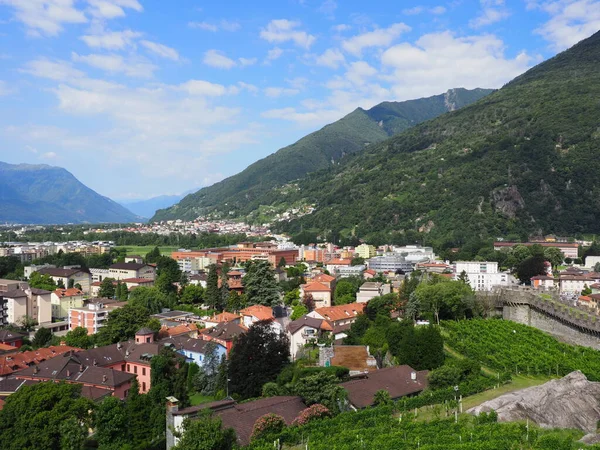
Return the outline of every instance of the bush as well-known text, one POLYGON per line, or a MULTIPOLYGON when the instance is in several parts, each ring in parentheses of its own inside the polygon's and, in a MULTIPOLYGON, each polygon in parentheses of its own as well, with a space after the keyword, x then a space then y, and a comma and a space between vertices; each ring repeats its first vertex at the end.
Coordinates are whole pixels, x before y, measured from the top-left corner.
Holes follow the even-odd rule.
POLYGON ((280 395, 280 387, 274 382, 269 382, 265 384, 264 383, 262 390, 262 397, 271 397, 280 395))
POLYGON ((387 405, 385 406, 390 405, 393 403, 390 395, 388 391, 384 389, 380 389, 382 390, 377 391, 374 396, 374 406, 387 405))
POLYGON ((251 438, 252 441, 263 439, 267 439, 272 436, 282 432, 286 426, 285 420, 281 416, 271 413, 262 416, 257 419, 253 427, 251 438))
POLYGON ((314 404, 304 410, 296 417, 292 423, 293 426, 300 426, 305 425, 309 422, 315 419, 320 419, 326 417, 331 417, 332 415, 328 408, 321 404, 314 404))

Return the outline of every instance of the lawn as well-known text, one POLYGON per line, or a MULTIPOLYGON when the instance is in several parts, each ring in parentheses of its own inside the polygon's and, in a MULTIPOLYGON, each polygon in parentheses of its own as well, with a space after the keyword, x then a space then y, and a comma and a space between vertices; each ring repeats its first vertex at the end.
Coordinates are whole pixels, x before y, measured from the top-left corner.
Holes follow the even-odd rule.
MULTIPOLYGON (((127 252, 127 255, 136 255, 144 257, 148 253, 156 246, 150 245, 148 246, 121 246, 118 248, 126 248, 127 252)), ((171 246, 166 246, 160 247, 159 245, 159 249, 162 255, 169 256, 174 251, 176 251, 180 248, 171 246)))
POLYGON ((204 403, 211 402, 215 400, 213 397, 203 395, 199 393, 190 396, 190 400, 191 406, 195 406, 204 403))

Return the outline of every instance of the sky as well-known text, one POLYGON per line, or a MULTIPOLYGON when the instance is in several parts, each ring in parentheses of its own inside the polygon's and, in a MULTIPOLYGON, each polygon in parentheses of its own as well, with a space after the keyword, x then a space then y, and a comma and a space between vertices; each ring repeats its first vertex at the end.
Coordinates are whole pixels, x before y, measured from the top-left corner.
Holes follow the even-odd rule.
POLYGON ((114 199, 142 199, 165 194, 177 194, 214 183, 360 107, 369 108, 383 101, 399 101, 440 94, 451 88, 498 88, 529 68, 600 30, 600 0, 455 0, 449 1, 365 0, 218 0, 0 0, 0 162, 48 164, 66 168, 91 189, 114 199))

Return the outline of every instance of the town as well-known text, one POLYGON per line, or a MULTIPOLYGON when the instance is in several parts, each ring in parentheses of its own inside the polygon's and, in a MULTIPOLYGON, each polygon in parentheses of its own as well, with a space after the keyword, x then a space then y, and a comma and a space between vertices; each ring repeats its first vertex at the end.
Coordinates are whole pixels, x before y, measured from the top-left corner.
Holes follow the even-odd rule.
MULTIPOLYGON (((163 256, 158 247, 144 255, 127 254, 109 242, 4 243, 1 248, 4 271, 15 279, 0 279, 0 408, 29 386, 60 382, 79 387, 82 398, 95 404, 110 417, 114 408, 128 408, 134 390, 157 417, 143 426, 153 442, 164 442, 167 448, 183 448, 194 432, 191 423, 209 410, 234 431, 236 445, 248 445, 257 439, 258 422, 275 413, 285 424, 370 407, 382 403, 418 399, 421 392, 443 392, 448 383, 437 379, 446 369, 439 331, 432 327, 444 320, 502 315, 502 304, 484 305, 490 296, 516 290, 595 318, 600 316, 600 246, 594 242, 580 242, 548 235, 522 243, 496 240, 490 249, 493 260, 441 260, 432 247, 359 244, 342 248, 331 243, 297 245, 280 235, 276 241, 242 242, 224 247, 192 250, 180 249, 163 256), (402 357, 414 344, 413 338, 429 343, 402 357), (411 328, 410 336, 402 336, 402 326, 411 328)), ((93 438, 102 446, 108 432, 97 419, 93 438)), ((484 376, 478 389, 488 388, 484 376)))

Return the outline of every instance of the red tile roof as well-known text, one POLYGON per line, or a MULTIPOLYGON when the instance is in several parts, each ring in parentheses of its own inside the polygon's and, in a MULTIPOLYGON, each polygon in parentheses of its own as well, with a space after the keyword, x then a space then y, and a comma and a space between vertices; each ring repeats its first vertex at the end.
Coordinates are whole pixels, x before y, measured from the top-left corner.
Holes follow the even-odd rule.
POLYGON ((272 308, 260 305, 253 305, 240 311, 240 314, 244 316, 251 316, 255 317, 259 320, 269 320, 274 318, 273 312, 272 308))
POLYGON ((327 320, 335 321, 342 320, 354 317, 363 312, 366 305, 366 303, 350 303, 352 304, 341 305, 329 307, 324 307, 315 309, 315 311, 327 320))
POLYGON ((223 312, 219 314, 214 316, 207 320, 206 321, 206 322, 217 323, 228 322, 232 322, 237 320, 241 320, 239 315, 228 312, 223 312))
POLYGON ((37 350, 28 351, 1 356, 0 357, 0 376, 7 375, 26 368, 33 364, 37 364, 44 361, 48 360, 71 351, 78 352, 82 350, 80 349, 68 346, 52 346, 45 348, 41 348, 37 350))
POLYGON ((326 274, 320 274, 312 278, 312 281, 323 283, 329 283, 335 280, 336 278, 333 276, 326 274))
POLYGON ((331 288, 319 282, 311 282, 306 284, 302 285, 302 288, 304 292, 331 292, 331 288))
POLYGON ((197 326, 194 322, 190 324, 183 324, 172 327, 163 326, 159 332, 159 338, 177 336, 188 333, 197 332, 198 330, 197 326))

